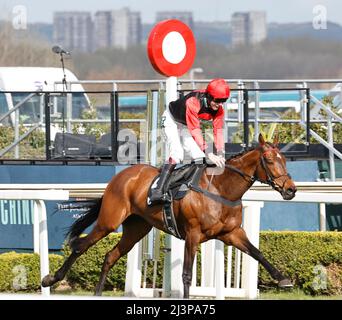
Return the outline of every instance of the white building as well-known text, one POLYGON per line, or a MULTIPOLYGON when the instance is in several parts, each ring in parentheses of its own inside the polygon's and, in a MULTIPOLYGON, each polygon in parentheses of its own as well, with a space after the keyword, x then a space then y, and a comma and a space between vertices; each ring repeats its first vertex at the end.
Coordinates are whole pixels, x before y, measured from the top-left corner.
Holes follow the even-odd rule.
POLYGON ((241 45, 252 45, 261 42, 267 38, 267 31, 266 12, 260 11, 252 11, 248 12, 237 12, 232 15, 231 24, 231 35, 232 47, 237 47, 241 45))
POLYGON ((93 28, 91 16, 90 12, 75 12, 55 12, 53 18, 53 39, 54 43, 63 46, 66 50, 71 51, 87 52, 91 52, 93 47, 93 28))
POLYGON ((95 48, 113 47, 126 49, 130 46, 142 43, 141 42, 142 34, 142 27, 140 15, 140 12, 132 12, 127 8, 123 8, 119 10, 107 11, 100 11, 96 12, 94 20, 95 38, 95 48))
POLYGON ((99 11, 95 13, 94 22, 94 45, 96 49, 111 47, 111 33, 112 25, 111 12, 109 11, 99 11))

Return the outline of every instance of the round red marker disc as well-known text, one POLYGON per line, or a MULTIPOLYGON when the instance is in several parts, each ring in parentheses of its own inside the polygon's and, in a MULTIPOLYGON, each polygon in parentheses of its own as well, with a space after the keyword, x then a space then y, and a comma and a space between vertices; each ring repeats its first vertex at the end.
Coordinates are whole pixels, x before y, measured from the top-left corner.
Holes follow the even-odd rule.
POLYGON ((174 19, 162 21, 155 25, 155 26, 150 33, 148 40, 148 56, 151 63, 155 70, 165 76, 180 76, 186 73, 191 67, 194 61, 196 54, 196 47, 194 35, 189 27, 181 21, 174 19))

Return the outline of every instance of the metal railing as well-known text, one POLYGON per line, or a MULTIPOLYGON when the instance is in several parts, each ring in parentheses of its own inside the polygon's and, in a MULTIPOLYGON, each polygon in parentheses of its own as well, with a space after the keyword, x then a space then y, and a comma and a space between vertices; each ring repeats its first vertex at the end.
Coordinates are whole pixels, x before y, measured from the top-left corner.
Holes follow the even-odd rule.
POLYGON ((5 119, 10 116, 14 113, 14 140, 11 144, 0 151, 0 158, 5 154, 15 148, 15 158, 18 159, 19 157, 19 143, 27 137, 34 131, 39 128, 43 126, 43 122, 41 121, 30 128, 27 132, 20 136, 19 128, 20 120, 20 108, 22 108, 26 102, 30 100, 33 97, 39 94, 40 90, 33 93, 29 93, 25 98, 17 103, 9 110, 4 114, 0 116, 0 123, 5 119))
MULTIPOLYGON (((253 140, 257 140, 260 125, 273 123, 278 124, 298 124, 305 130, 303 153, 308 151, 309 140, 311 136, 328 149, 331 168, 332 180, 334 180, 333 160, 335 156, 342 159, 342 153, 334 147, 332 131, 332 126, 337 123, 342 123, 342 117, 332 111, 330 106, 324 104, 311 94, 311 85, 322 85, 342 83, 341 79, 254 79, 225 79, 231 86, 233 92, 237 92, 238 105, 237 118, 225 117, 226 126, 233 123, 243 125, 243 138, 240 144, 241 148, 250 145, 249 136, 250 124, 254 127, 253 140), (279 118, 267 119, 262 117, 262 113, 260 93, 266 91, 283 91, 290 90, 298 92, 300 96, 300 119, 283 119, 279 118), (310 123, 319 123, 327 125, 327 142, 310 128, 310 123), (327 119, 315 118, 319 110, 323 110, 328 114, 327 119), (253 117, 248 113, 251 101, 254 105, 254 113, 253 117), (279 85, 296 85, 289 88, 279 88, 279 85), (310 103, 315 105, 310 114, 310 103), (253 98, 249 97, 252 91, 253 98)), ((151 105, 147 106, 147 119, 119 119, 118 114, 119 110, 118 99, 124 87, 126 87, 125 92, 138 92, 137 87, 145 87, 140 92, 151 90, 158 93, 165 92, 165 79, 156 79, 152 80, 101 80, 71 81, 67 83, 68 92, 40 92, 44 99, 45 114, 50 115, 51 107, 48 95, 63 94, 67 97, 66 102, 66 132, 71 132, 72 125, 76 123, 84 124, 98 123, 109 123, 112 137, 112 154, 111 161, 117 161, 117 151, 118 143, 116 139, 121 122, 145 122, 150 131, 156 129, 157 121, 152 128, 149 122, 152 118, 150 113, 151 105), (87 94, 94 93, 110 94, 110 100, 109 107, 111 111, 110 119, 73 119, 71 115, 72 103, 70 96, 73 92, 73 84, 104 86, 110 85, 111 90, 83 91, 87 94), (151 89, 145 89, 148 85, 151 89)), ((46 129, 46 159, 51 161, 51 153, 52 147, 50 143, 51 134, 49 130, 51 123, 51 117, 45 117, 45 122, 40 114, 40 123, 35 125, 22 137, 18 137, 18 120, 14 126, 16 131, 14 143, 0 151, 0 158, 15 147, 35 130, 42 127, 46 129)), ((178 79, 178 91, 190 91, 195 86, 203 89, 210 80, 208 79, 178 79)), ((0 121, 13 113, 36 93, 32 93, 5 114, 1 116, 0 121)), ((64 120, 58 119, 53 119, 54 123, 61 125, 64 120)), ((165 104, 158 103, 157 108, 165 108, 165 104)), ((283 151, 289 153, 286 146, 283 151)), ((20 158, 17 151, 16 158, 20 158)), ((56 81, 55 86, 61 83, 56 81)))

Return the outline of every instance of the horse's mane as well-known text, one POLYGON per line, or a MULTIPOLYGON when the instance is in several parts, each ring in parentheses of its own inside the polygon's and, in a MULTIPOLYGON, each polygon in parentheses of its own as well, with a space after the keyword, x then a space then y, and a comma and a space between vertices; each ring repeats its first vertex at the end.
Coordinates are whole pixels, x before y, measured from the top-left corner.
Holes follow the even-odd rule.
POLYGON ((244 149, 240 152, 236 154, 231 155, 230 157, 225 160, 228 162, 229 162, 229 161, 234 159, 239 158, 247 153, 256 149, 256 147, 249 147, 244 149))
MULTIPOLYGON (((241 157, 249 152, 253 151, 259 147, 259 145, 258 145, 250 147, 246 148, 245 148, 240 152, 236 154, 231 155, 230 157, 226 159, 226 162, 228 162, 230 161, 241 157)), ((275 147, 272 143, 268 142, 266 142, 266 144, 273 148, 275 147)))

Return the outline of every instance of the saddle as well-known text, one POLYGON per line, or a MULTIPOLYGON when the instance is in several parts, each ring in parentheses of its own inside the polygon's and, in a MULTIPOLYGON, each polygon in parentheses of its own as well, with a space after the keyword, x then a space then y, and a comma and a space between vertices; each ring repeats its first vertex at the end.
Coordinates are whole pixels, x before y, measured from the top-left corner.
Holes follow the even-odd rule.
MULTIPOLYGON (((241 206, 242 202, 240 199, 232 201, 221 196, 213 193, 205 189, 203 189, 199 186, 199 182, 204 170, 208 167, 213 167, 213 165, 205 163, 205 164, 192 163, 192 164, 183 165, 175 169, 165 186, 168 201, 163 204, 163 213, 164 223, 168 231, 177 238, 182 239, 178 231, 176 222, 173 211, 173 205, 172 207, 173 200, 181 200, 187 193, 190 190, 200 193, 209 198, 226 206, 232 207, 241 206)), ((149 199, 152 193, 152 189, 159 179, 159 175, 154 178, 151 184, 148 194, 147 202, 149 205, 149 199)), ((230 166, 225 166, 232 170, 241 174, 239 170, 230 166)))
MULTIPOLYGON (((172 203, 173 203, 173 200, 179 200, 185 197, 185 196, 190 189, 191 184, 197 186, 205 168, 206 168, 207 164, 199 164, 194 163, 190 164, 182 165, 175 168, 165 186, 165 189, 168 196, 168 200, 163 205, 163 213, 164 223, 166 227, 171 233, 171 234, 180 239, 182 238, 179 233, 174 215, 172 203)), ((148 199, 150 198, 152 191, 152 186, 154 186, 159 178, 159 175, 157 175, 152 182, 148 194, 148 199)))

